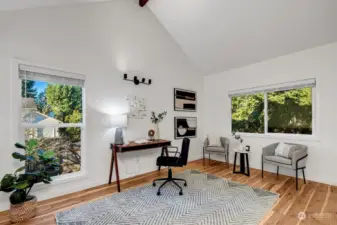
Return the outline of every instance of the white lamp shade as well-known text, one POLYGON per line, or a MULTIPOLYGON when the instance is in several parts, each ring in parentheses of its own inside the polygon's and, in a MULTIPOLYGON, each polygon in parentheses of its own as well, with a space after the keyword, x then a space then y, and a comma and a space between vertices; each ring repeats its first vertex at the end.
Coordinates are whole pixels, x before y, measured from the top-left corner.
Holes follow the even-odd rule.
POLYGON ((104 125, 110 128, 123 128, 127 127, 127 115, 110 115, 105 117, 104 125))

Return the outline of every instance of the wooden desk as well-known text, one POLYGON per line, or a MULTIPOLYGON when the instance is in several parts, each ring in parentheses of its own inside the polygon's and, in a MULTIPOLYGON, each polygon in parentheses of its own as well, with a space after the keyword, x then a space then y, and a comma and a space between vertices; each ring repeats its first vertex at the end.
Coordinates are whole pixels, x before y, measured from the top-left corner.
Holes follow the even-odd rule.
MULTIPOLYGON (((146 143, 141 144, 131 143, 132 144, 119 145, 111 144, 110 148, 111 148, 112 152, 110 169, 109 178, 109 184, 111 184, 112 175, 113 171, 114 164, 115 164, 116 178, 118 192, 120 192, 120 182, 119 177, 118 162, 117 153, 127 152, 132 151, 136 151, 155 148, 162 148, 161 156, 162 155, 163 157, 164 153, 168 156, 167 147, 171 145, 171 141, 165 140, 158 140, 156 141, 150 141, 146 143)), ((157 169, 160 170, 160 167, 157 169)))

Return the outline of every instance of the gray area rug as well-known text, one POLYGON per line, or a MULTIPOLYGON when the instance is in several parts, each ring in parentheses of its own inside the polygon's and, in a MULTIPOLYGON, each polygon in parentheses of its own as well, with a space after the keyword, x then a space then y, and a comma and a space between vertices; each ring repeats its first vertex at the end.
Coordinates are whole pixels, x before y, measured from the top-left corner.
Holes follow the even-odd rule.
POLYGON ((212 175, 193 170, 188 170, 173 176, 183 178, 188 181, 188 186, 184 188, 184 196, 179 196, 179 190, 174 186, 168 183, 161 191, 161 196, 156 196, 158 186, 154 187, 150 184, 107 197, 63 212, 57 213, 56 220, 58 225, 152 225, 257 225, 263 217, 272 207, 278 197, 277 194, 226 180, 212 175))

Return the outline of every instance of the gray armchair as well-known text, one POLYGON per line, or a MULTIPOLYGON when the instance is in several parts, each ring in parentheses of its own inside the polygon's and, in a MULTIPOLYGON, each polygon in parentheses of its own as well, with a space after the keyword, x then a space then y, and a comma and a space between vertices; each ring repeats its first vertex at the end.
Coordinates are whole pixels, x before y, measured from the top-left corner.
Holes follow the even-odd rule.
POLYGON ((279 167, 287 168, 292 169, 296 171, 296 190, 298 190, 298 170, 302 170, 303 175, 304 183, 306 183, 304 170, 306 167, 306 163, 308 154, 308 150, 307 146, 303 145, 290 143, 285 143, 295 147, 293 151, 291 153, 289 158, 287 158, 275 155, 275 151, 279 143, 275 143, 270 145, 263 148, 262 157, 262 177, 263 179, 264 169, 264 163, 272 164, 277 166, 277 177, 279 173, 279 167))
POLYGON ((210 160, 210 155, 213 154, 220 154, 225 156, 225 159, 229 166, 229 139, 224 137, 220 137, 220 140, 221 146, 213 146, 209 144, 209 141, 207 137, 204 142, 203 153, 203 159, 205 159, 205 154, 208 154, 209 156, 209 162, 210 160))

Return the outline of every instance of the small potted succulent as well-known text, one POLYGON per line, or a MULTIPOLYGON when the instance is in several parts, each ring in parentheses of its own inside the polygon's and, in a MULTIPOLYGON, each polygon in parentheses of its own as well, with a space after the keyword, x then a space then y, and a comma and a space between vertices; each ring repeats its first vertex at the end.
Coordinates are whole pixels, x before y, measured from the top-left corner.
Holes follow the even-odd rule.
POLYGON ((25 163, 24 165, 16 170, 13 174, 7 174, 0 180, 0 191, 12 194, 9 196, 10 204, 9 215, 12 222, 15 223, 28 220, 36 215, 37 203, 37 198, 29 193, 36 183, 43 183, 48 184, 52 181, 50 172, 52 169, 52 174, 56 174, 55 171, 60 172, 60 167, 59 160, 55 157, 55 153, 52 151, 48 151, 40 149, 36 149, 37 141, 33 139, 31 139, 24 145, 17 143, 16 142, 15 147, 24 151, 24 153, 14 152, 11 157, 25 163))
POLYGON ((156 129, 155 133, 156 135, 156 139, 158 140, 160 139, 159 124, 159 123, 163 121, 163 120, 167 114, 167 112, 165 111, 156 115, 156 113, 152 111, 151 114, 151 122, 156 125, 156 129))

